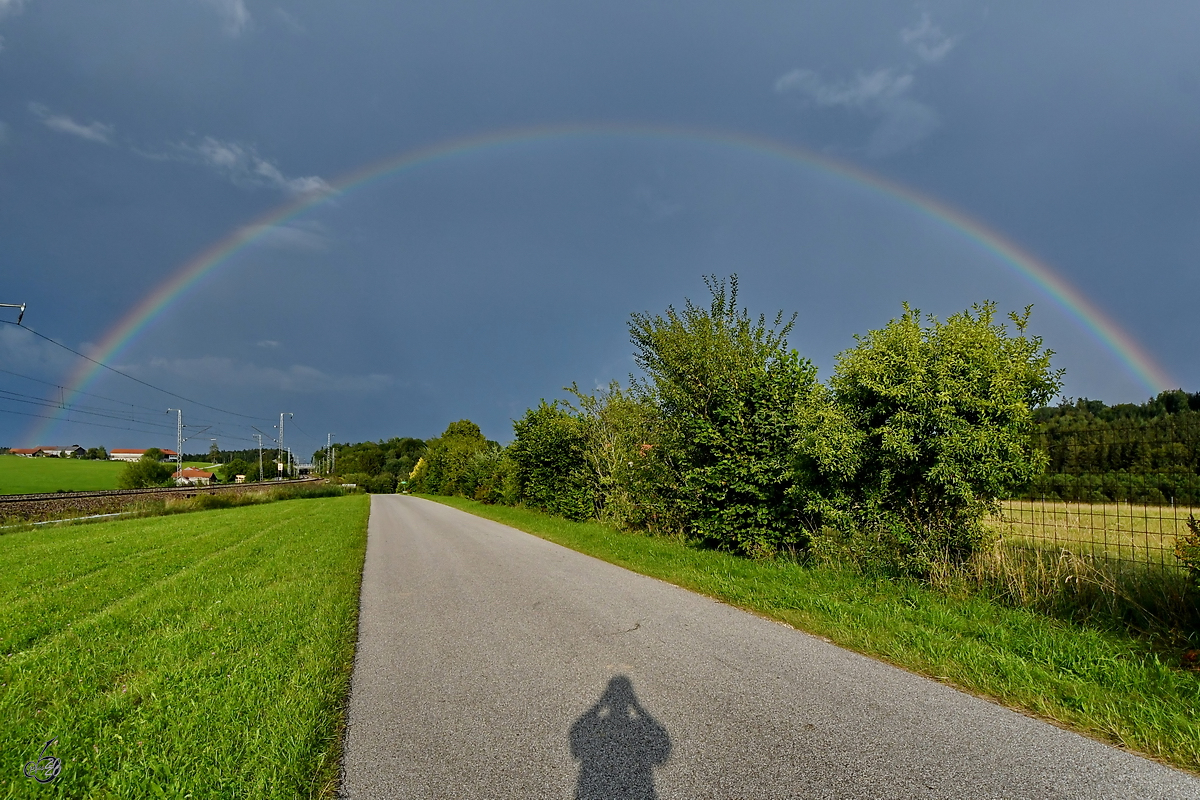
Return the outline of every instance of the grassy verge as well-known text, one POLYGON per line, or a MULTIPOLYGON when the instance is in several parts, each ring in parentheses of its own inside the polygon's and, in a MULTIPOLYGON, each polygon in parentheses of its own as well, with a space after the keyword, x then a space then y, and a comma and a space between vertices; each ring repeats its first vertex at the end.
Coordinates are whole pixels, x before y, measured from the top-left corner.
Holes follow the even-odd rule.
POLYGON ((851 571, 828 567, 811 568, 784 561, 760 562, 691 547, 676 541, 625 534, 598 523, 576 523, 523 509, 485 505, 460 498, 428 498, 503 523, 626 568, 696 591, 825 637, 838 644, 1185 769, 1200 773, 1200 675, 1168 662, 1144 642, 1114 633, 1067 624, 1027 610, 1003 607, 975 594, 947 595, 912 582, 872 579, 851 571))
POLYGON ((247 506, 174 516, 126 520, 13 533, 0 538, 0 690, 0 798, 53 794, 66 797, 270 797, 331 796, 336 779, 343 703, 347 695, 356 633, 359 582, 365 549, 368 497, 355 496, 247 506), (52 791, 22 776, 20 767, 56 736, 49 753, 63 760, 62 772, 52 791))

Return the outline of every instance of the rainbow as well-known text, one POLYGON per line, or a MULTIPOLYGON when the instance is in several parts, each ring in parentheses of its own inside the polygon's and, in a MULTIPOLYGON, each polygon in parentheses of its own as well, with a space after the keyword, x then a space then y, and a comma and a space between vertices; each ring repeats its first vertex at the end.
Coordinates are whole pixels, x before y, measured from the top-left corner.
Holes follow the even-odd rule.
MULTIPOLYGON (((500 130, 444 141, 372 162, 331 182, 329 191, 301 196, 264 214, 250 224, 239 228, 190 259, 121 318, 97 344, 92 358, 108 363, 141 334, 154 320, 203 278, 272 229, 346 192, 395 175, 471 153, 515 145, 575 138, 612 137, 691 141, 741 149, 800 164, 896 199, 987 251, 1023 279, 1046 294, 1110 351, 1151 394, 1173 386, 1173 381, 1152 357, 1111 319, 1040 260, 1000 234, 943 203, 853 165, 792 145, 739 133, 702 129, 632 124, 581 124, 500 130)), ((95 378, 102 367, 86 362, 69 378, 67 407, 95 378)), ((53 418, 31 431, 27 441, 43 441, 58 420, 53 418)))

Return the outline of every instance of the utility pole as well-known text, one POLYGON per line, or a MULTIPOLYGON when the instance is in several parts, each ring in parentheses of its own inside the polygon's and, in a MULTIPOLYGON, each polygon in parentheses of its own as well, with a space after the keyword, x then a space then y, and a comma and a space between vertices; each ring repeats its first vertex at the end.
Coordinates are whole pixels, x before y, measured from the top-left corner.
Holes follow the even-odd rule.
POLYGON ((256 436, 258 441, 259 461, 259 474, 258 479, 261 483, 263 479, 263 460, 262 433, 257 432, 252 436, 256 436))
MULTIPOLYGON (((285 446, 284 445, 284 421, 285 416, 290 417, 295 416, 290 412, 281 412, 280 416, 279 431, 280 435, 278 444, 277 461, 277 465, 282 465, 285 446)), ((278 477, 278 471, 282 471, 283 466, 277 466, 277 479, 278 477)))
POLYGON ((168 413, 175 410, 177 413, 177 445, 176 452, 177 472, 176 479, 182 479, 182 452, 184 439, 183 434, 182 409, 167 409, 168 413))

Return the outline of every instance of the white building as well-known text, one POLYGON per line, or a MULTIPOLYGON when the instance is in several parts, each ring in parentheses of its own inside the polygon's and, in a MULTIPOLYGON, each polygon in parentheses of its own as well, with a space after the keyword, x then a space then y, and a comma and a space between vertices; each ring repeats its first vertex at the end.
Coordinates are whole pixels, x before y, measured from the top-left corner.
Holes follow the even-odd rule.
MULTIPOLYGON (((137 461, 148 451, 145 449, 114 449, 109 452, 109 460, 130 462, 137 461)), ((163 460, 173 460, 177 454, 174 450, 160 448, 163 455, 163 460)))

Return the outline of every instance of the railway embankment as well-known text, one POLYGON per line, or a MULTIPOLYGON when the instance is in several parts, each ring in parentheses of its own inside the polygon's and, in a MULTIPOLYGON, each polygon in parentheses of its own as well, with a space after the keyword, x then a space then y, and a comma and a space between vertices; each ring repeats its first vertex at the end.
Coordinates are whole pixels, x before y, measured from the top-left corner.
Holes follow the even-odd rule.
POLYGON ((189 498, 204 494, 238 494, 262 491, 280 487, 320 483, 322 479, 309 478, 289 481, 272 481, 204 486, 161 487, 141 489, 46 493, 0 496, 0 520, 18 522, 50 520, 122 512, 136 505, 179 498, 189 498))

